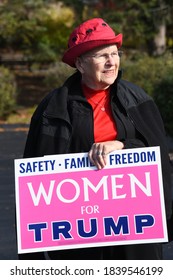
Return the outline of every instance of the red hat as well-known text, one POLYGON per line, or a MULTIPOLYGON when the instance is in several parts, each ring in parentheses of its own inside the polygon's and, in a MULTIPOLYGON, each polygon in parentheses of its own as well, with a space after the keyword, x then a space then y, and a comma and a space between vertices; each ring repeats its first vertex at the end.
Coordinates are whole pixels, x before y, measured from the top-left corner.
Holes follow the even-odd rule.
POLYGON ((71 34, 68 43, 68 48, 66 52, 64 54, 62 60, 64 62, 72 67, 75 67, 75 64, 76 58, 89 51, 90 51, 95 48, 106 45, 115 44, 116 44, 118 48, 120 48, 122 44, 122 34, 115 35, 114 31, 112 29, 103 19, 99 18, 94 18, 89 20, 88 20, 78 26, 71 34))

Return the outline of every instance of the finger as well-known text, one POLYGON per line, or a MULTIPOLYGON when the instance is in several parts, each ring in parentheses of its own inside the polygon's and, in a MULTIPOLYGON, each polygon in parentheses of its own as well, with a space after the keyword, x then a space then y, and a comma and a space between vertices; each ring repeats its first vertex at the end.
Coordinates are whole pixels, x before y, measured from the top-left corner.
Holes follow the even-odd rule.
POLYGON ((96 158, 94 162, 94 163, 97 168, 98 170, 99 168, 99 170, 104 168, 104 166, 105 166, 103 161, 101 159, 97 158, 96 158))
POLYGON ((89 156, 90 161, 99 169, 102 169, 104 166, 104 161, 102 157, 102 152, 96 149, 94 148, 96 147, 92 147, 92 148, 89 152, 88 154, 89 156))
POLYGON ((102 156, 105 163, 106 164, 108 152, 107 151, 106 146, 103 146, 102 151, 102 156))
POLYGON ((94 158, 94 162, 98 169, 101 169, 105 167, 105 161, 106 159, 104 153, 101 151, 97 151, 97 152, 94 158))
POLYGON ((92 149, 88 152, 89 160, 90 160, 93 165, 94 163, 93 154, 93 150, 92 149))

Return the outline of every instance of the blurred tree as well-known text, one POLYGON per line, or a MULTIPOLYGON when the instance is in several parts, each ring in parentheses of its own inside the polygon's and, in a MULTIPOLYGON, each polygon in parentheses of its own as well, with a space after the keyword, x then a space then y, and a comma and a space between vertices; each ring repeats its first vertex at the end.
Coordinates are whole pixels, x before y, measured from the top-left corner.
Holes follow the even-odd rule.
POLYGON ((10 72, 7 68, 0 66, 0 106, 0 118, 5 117, 14 110, 15 105, 16 101, 16 83, 14 75, 10 72))
POLYGON ((83 21, 83 13, 85 5, 83 1, 84 0, 72 0, 74 1, 68 0, 60 0, 55 2, 63 2, 66 6, 71 8, 74 9, 75 13, 75 25, 76 25, 83 21))
POLYGON ((3 48, 10 50, 21 51, 29 58, 39 60, 57 60, 66 47, 69 34, 74 27, 82 21, 94 17, 103 17, 116 31, 124 33, 124 46, 127 48, 146 50, 149 54, 154 55, 162 54, 166 50, 166 45, 169 41, 169 46, 173 45, 171 37, 168 41, 166 33, 168 24, 170 31, 173 24, 171 14, 173 5, 172 0, 122 0, 120 1, 114 0, 38 0, 7 0, 1 2, 0 9, 0 44, 1 54, 3 48))
POLYGON ((172 18, 171 15, 173 4, 172 0, 128 0, 130 1, 123 0, 119 1, 115 0, 77 0, 73 1, 65 0, 63 2, 71 6, 73 6, 76 11, 76 14, 79 15, 79 8, 81 9, 80 20, 82 14, 82 19, 85 20, 94 16, 100 16, 110 23, 111 26, 118 32, 123 32, 124 36, 124 44, 129 47, 136 48, 141 48, 146 51, 151 55, 159 55, 165 52, 167 40, 166 35, 167 26, 171 21, 172 18), (81 2, 83 5, 82 7, 81 2))
POLYGON ((111 22, 113 27, 116 22, 116 29, 123 32, 125 40, 124 41, 126 46, 139 48, 146 49, 149 54, 154 55, 159 55, 165 52, 166 46, 166 31, 167 25, 171 20, 171 13, 173 4, 172 0, 147 0, 143 1, 135 0, 129 0, 128 2, 124 0, 119 1, 115 0, 101 0, 102 6, 100 10, 103 17, 110 22, 111 22), (105 6, 105 2, 107 3, 105 6))
POLYGON ((69 32, 69 28, 74 22, 74 11, 63 5, 63 3, 58 1, 34 0, 21 0, 11 1, 9 0, 0 5, 0 48, 10 51, 19 51, 25 54, 28 58, 41 61, 44 60, 53 60, 57 59, 64 49, 64 45, 66 44, 69 32))

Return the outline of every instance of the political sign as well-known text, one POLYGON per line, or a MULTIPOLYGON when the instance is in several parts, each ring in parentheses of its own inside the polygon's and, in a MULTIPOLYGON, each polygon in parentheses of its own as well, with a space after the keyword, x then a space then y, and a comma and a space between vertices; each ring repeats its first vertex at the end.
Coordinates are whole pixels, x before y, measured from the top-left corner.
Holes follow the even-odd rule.
POLYGON ((146 243, 163 242, 167 241, 167 235, 163 189, 160 151, 160 147, 146 147, 148 148, 127 149, 115 151, 109 154, 107 160, 107 166, 99 171, 90 161, 87 153, 53 155, 41 157, 20 159, 15 159, 15 183, 16 205, 17 229, 18 253, 23 253, 58 250, 89 247, 146 243))

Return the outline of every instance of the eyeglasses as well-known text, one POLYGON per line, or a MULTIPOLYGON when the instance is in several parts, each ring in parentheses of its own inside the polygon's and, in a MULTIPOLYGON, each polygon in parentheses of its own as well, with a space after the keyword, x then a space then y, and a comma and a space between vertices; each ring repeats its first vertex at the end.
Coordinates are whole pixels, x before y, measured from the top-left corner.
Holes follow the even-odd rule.
POLYGON ((117 51, 113 52, 111 54, 105 53, 101 54, 89 55, 85 55, 85 57, 91 57, 95 59, 98 63, 104 63, 109 59, 110 55, 112 59, 117 59, 117 57, 121 57, 123 53, 123 51, 117 51))

